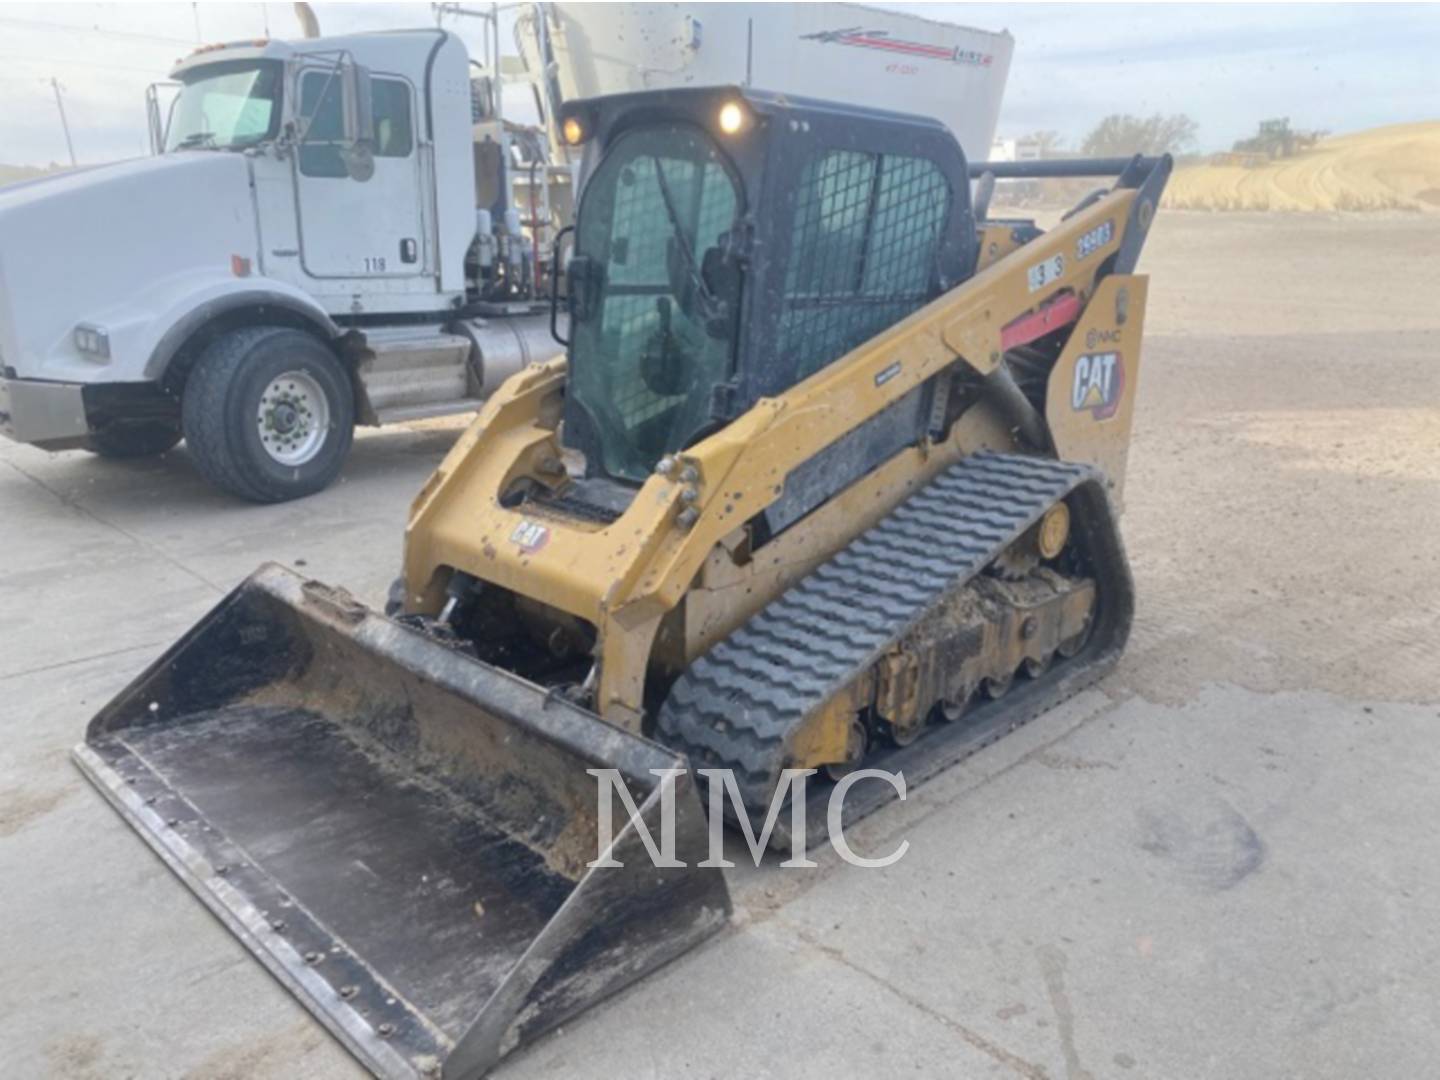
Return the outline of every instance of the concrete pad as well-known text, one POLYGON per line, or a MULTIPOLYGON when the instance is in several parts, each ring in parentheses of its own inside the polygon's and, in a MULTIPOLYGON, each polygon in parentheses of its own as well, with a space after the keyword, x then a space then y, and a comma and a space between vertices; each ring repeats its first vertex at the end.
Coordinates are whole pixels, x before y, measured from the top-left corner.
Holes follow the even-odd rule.
MULTIPOLYGON (((823 853, 815 870, 739 867, 729 874, 739 916, 725 935, 509 1061, 498 1075, 926 1075, 1030 1078, 1428 1076, 1440 1051, 1435 768, 1440 751, 1440 431, 1436 431, 1440 316, 1427 300, 1440 233, 1435 216, 1316 217, 1162 213, 1141 264, 1154 279, 1124 522, 1141 604, 1130 650, 1114 675, 850 831, 855 849, 874 857, 908 839, 909 852, 889 870, 854 869, 823 853)), ((259 562, 272 558, 379 603, 398 565, 406 507, 461 427, 458 422, 361 434, 340 483, 315 498, 279 507, 252 507, 206 489, 181 448, 155 461, 123 464, 0 443, 0 966, 0 1030, 7 1076, 353 1077, 359 1068, 250 957, 87 786, 65 757, 92 714, 259 562)))
POLYGON ((1008 1076, 1031 1067, 959 1025, 855 970, 841 957, 819 950, 778 925, 758 925, 724 936, 660 972, 609 1005, 589 1013, 569 1029, 561 1029, 505 1063, 494 1075, 510 1080, 562 1076, 747 1077, 821 1080, 839 1075, 1008 1076))
POLYGON ((382 603, 389 583, 398 572, 408 505, 465 425, 459 418, 417 429, 399 428, 359 433, 343 474, 330 489, 297 503, 257 506, 208 488, 194 472, 183 445, 156 460, 112 463, 85 453, 48 454, 33 450, 10 466, 30 478, 36 490, 29 500, 53 499, 64 509, 36 515, 58 540, 44 550, 59 554, 61 536, 80 547, 77 561, 92 562, 93 532, 116 542, 122 551, 142 549, 180 564, 224 593, 265 561, 278 561, 325 581, 343 584, 368 601, 382 603))
POLYGON ((82 791, 69 790, 41 821, 30 822, 0 842, 0 874, 6 882, 4 906, 6 933, 0 940, 0 970, 28 972, 25 981, 7 980, 0 988, 0 1011, 7 1023, 7 1067, 18 1076, 64 1075, 350 1077, 362 1074, 344 1050, 297 1010, 294 1001, 187 891, 179 890, 171 873, 77 776, 82 791), (72 867, 68 875, 25 873, 26 869, 61 862, 72 867), (62 850, 52 848, 55 833, 72 838, 62 850))
POLYGON ((1056 1076, 1112 1075, 1248 1077, 1373 1075, 1375 1046, 1386 1046, 1384 1076, 1423 1074, 1440 1016, 1440 1000, 1425 992, 1440 954, 1440 903, 1435 896, 1440 837, 1412 835, 1404 860, 1396 860, 1392 840, 1440 810, 1434 709, 1396 705, 1367 707, 1314 695, 1260 695, 1216 686, 1183 707, 1159 707, 1137 698, 1115 708, 874 847, 885 852, 906 838, 911 848, 893 868, 840 870, 778 912, 776 920, 884 982, 903 986, 919 1000, 1056 1076))
POLYGON ((0 680, 0 795, 0 970, 26 976, 0 980, 0 1016, 4 1023, 6 1073, 15 1076, 353 1077, 362 1074, 343 1049, 295 1009, 295 1003, 102 800, 67 759, 90 715, 132 677, 147 657, 124 653, 50 670, 0 680))

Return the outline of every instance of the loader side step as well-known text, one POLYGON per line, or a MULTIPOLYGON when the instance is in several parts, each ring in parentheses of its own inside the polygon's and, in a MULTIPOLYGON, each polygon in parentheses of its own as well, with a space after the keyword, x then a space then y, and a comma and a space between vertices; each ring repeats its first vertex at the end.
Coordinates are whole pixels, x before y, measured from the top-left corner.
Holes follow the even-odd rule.
POLYGON ((376 409, 377 422, 383 425, 436 418, 470 412, 477 412, 484 404, 483 399, 476 397, 461 397, 452 399, 411 404, 396 405, 376 409))

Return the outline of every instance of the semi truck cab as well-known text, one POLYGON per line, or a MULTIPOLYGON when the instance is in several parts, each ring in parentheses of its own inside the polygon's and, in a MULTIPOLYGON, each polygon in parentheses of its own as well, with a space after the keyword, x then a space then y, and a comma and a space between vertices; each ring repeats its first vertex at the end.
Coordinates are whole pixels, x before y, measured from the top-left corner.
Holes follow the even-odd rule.
POLYGON ((461 39, 442 30, 425 29, 301 40, 241 42, 199 49, 171 72, 179 87, 166 118, 152 110, 153 157, 66 173, 0 191, 0 432, 47 449, 85 448, 115 458, 161 453, 185 438, 196 466, 213 484, 253 501, 278 501, 318 491, 337 475, 355 426, 470 411, 510 373, 557 352, 541 300, 548 221, 537 209, 524 219, 513 205, 511 173, 543 149, 497 115, 461 39))

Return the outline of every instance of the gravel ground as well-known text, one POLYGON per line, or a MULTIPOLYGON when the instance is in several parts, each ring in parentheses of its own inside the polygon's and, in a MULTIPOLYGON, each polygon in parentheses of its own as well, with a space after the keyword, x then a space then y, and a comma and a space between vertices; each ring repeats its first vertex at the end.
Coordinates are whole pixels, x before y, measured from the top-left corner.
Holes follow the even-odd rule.
MULTIPOLYGON (((1440 372, 1440 216, 1227 215, 1163 213, 1141 267, 1154 278, 1124 527, 1141 599, 1132 647, 1114 676, 864 823, 851 836, 858 850, 881 854, 908 839, 908 854, 888 870, 856 870, 827 857, 816 871, 734 871, 739 913, 730 932, 507 1063, 504 1077, 937 1075, 975 1077, 1410 1077, 1430 1074, 1440 1050, 1440 842, 1436 838, 1440 752, 1440 372)), ((454 437, 453 423, 363 434, 341 484, 297 505, 249 508, 209 491, 191 474, 184 450, 135 466, 0 445, 0 601, 5 615, 0 654, 0 1037, 7 1075, 70 1077, 351 1077, 358 1068, 106 808, 65 759, 90 715, 260 560, 276 559, 380 602, 398 563, 405 506, 454 437)))

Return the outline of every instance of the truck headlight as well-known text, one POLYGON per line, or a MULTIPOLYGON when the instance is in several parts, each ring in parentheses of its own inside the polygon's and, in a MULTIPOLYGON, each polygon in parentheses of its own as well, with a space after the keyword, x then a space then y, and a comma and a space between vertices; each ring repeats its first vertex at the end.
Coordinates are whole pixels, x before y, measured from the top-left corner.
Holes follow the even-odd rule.
POLYGON ((73 332, 74 344, 79 351, 103 359, 109 359, 111 354, 108 332, 101 328, 88 324, 77 324, 73 332))

